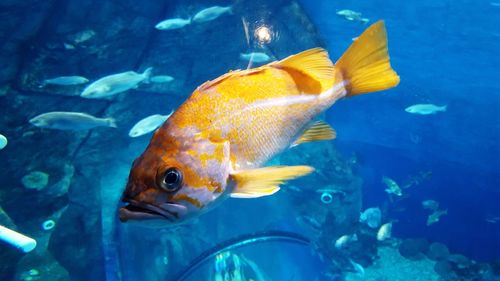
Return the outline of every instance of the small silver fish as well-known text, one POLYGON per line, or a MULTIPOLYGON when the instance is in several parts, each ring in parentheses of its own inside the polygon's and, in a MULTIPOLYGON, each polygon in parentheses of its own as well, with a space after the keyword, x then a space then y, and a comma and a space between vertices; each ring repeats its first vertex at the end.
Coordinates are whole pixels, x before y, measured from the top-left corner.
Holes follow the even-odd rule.
POLYGON ((74 50, 76 48, 73 44, 67 43, 63 43, 64 48, 67 50, 74 50))
POLYGON ((355 241, 359 240, 358 239, 356 234, 352 234, 354 235, 344 235, 339 238, 335 241, 335 247, 338 249, 340 249, 344 247, 349 243, 355 241))
POLYGON ((381 210, 378 208, 369 208, 360 214, 359 220, 361 223, 365 223, 371 228, 376 228, 380 226, 382 214, 381 215, 381 210))
POLYGON ((62 130, 85 130, 92 129, 96 127, 117 127, 114 118, 98 118, 91 115, 85 113, 75 112, 47 112, 39 115, 33 118, 29 121, 32 125, 43 128, 62 130))
POLYGON ((202 10, 195 14, 193 18, 192 19, 193 22, 199 23, 211 21, 217 18, 226 13, 232 13, 232 6, 223 7, 219 6, 214 6, 202 10))
POLYGON ((46 79, 42 82, 42 86, 49 85, 59 85, 66 86, 83 84, 88 82, 89 81, 87 78, 80 76, 59 76, 61 77, 49 78, 51 79, 46 79))
POLYGON ((6 137, 4 135, 0 134, 0 150, 4 148, 5 148, 8 143, 8 141, 6 137))
POLYGON ((172 19, 168 19, 160 22, 155 26, 156 29, 161 30, 170 30, 183 28, 185 26, 190 24, 191 23, 191 19, 173 18, 172 19))
POLYGON ((151 76, 152 68, 150 67, 145 70, 142 74, 131 71, 106 76, 92 83, 83 90, 80 97, 89 98, 99 98, 108 97, 137 87, 140 83, 145 82, 149 82, 149 77, 151 76))
POLYGON ((438 112, 446 112, 447 108, 447 105, 442 106, 438 106, 433 104, 416 104, 406 108, 405 111, 409 113, 416 114, 424 115, 435 114, 438 112))
POLYGON ((158 76, 154 76, 149 79, 151 81, 149 82, 158 83, 168 83, 174 80, 174 78, 170 76, 166 75, 156 75, 158 76))
POLYGON ((388 187, 384 190, 389 194, 393 194, 397 196, 402 196, 402 191, 398 184, 392 179, 384 176, 382 179, 383 183, 388 187))
POLYGON ((447 214, 447 209, 443 210, 437 210, 433 212, 433 213, 428 216, 427 221, 427 226, 431 225, 438 222, 440 219, 440 217, 447 214))
POLYGON ((267 62, 271 59, 267 54, 260 52, 254 52, 250 53, 241 53, 240 55, 240 59, 257 63, 262 63, 267 62))
POLYGON ((92 30, 88 29, 90 30, 85 30, 69 36, 69 39, 73 41, 76 44, 82 43, 89 40, 96 35, 96 32, 92 30))
POLYGON ((132 137, 138 137, 146 134, 153 131, 159 127, 172 115, 173 111, 170 114, 166 115, 161 115, 157 114, 149 116, 141 120, 134 125, 129 132, 129 136, 132 137))
POLYGON ((367 18, 363 18, 361 13, 352 10, 346 9, 342 9, 344 10, 337 11, 336 14, 340 16, 342 16, 346 19, 350 21, 358 21, 364 23, 368 23, 370 20, 367 18))
POLYGON ((430 200, 426 200, 422 201, 422 206, 423 208, 428 210, 435 211, 437 210, 439 206, 439 202, 438 202, 434 200, 428 199, 430 200))
POLYGON ((356 273, 359 274, 362 278, 365 274, 365 270, 363 266, 358 263, 355 262, 351 259, 349 259, 349 261, 353 267, 356 273))
POLYGON ((378 241, 382 241, 387 239, 391 237, 392 229, 392 223, 385 223, 387 224, 383 224, 379 229, 377 233, 377 239, 378 241))

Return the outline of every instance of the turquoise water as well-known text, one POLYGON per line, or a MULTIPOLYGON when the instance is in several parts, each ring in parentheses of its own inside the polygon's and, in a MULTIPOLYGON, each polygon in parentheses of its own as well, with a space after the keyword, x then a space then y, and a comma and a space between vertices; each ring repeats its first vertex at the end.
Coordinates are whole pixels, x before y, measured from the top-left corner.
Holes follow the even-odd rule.
POLYGON ((3 164, 0 173, 0 224, 37 240, 35 249, 25 254, 3 241, 0 245, 0 280, 375 280, 500 280, 499 138, 499 97, 500 1, 343 1, 147 1, 11 1, 0 2, 2 45, 0 55, 0 133, 9 141, 0 153, 3 164), (316 172, 287 183, 275 195, 252 199, 226 199, 211 210, 183 224, 148 227, 142 222, 121 223, 117 213, 133 160, 145 150, 153 133, 130 137, 130 130, 139 120, 154 114, 166 115, 179 107, 200 84, 233 70, 259 66, 267 62, 250 61, 240 54, 263 52, 271 62, 313 47, 325 48, 335 62, 356 38, 378 19, 385 22, 392 66, 402 79, 395 89, 340 100, 319 117, 337 130, 336 140, 301 144, 272 159, 268 165, 312 165, 316 172), (135 70, 134 85, 109 97, 86 98, 79 96, 87 86, 104 76, 135 70), (57 130, 31 121, 35 116, 52 111, 83 112, 98 117, 115 118, 116 128, 108 121, 59 121, 57 130), (427 115, 406 112, 406 108, 418 104, 446 105, 446 110, 427 115), (213 6, 230 7, 232 11, 219 11, 217 19, 193 20, 199 11, 213 6), (154 27, 161 21, 174 18, 193 19, 177 29, 160 30, 154 27), (372 228, 359 215, 369 208, 380 208, 381 220, 372 228), (391 222, 392 236, 382 241, 376 240, 379 227, 391 222), (55 82, 46 79, 79 75, 88 81, 55 82), (401 196, 384 191, 394 182, 401 190, 401 196), (140 75, 151 66, 153 71, 148 79, 140 75), (264 26, 270 33, 258 33, 264 26), (435 221, 431 215, 442 213, 435 221))

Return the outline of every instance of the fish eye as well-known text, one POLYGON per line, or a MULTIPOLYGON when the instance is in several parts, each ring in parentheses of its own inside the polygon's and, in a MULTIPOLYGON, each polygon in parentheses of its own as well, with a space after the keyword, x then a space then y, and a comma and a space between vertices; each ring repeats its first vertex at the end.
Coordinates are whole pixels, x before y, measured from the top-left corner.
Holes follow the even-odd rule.
POLYGON ((177 168, 173 167, 168 169, 163 173, 159 173, 157 177, 157 183, 159 187, 168 192, 174 192, 178 190, 179 190, 182 185, 183 179, 182 173, 177 169, 177 168))

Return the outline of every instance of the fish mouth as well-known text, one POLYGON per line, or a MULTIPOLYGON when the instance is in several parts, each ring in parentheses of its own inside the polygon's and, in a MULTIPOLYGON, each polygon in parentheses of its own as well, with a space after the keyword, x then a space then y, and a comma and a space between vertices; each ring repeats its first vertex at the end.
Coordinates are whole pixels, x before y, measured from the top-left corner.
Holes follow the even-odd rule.
POLYGON ((129 220, 142 220, 161 219, 165 219, 171 222, 173 222, 179 219, 180 215, 183 215, 186 211, 186 207, 182 205, 174 203, 169 202, 165 203, 160 206, 156 206, 151 204, 145 203, 130 199, 125 199, 124 201, 129 204, 119 209, 119 217, 120 221, 125 222, 129 220))

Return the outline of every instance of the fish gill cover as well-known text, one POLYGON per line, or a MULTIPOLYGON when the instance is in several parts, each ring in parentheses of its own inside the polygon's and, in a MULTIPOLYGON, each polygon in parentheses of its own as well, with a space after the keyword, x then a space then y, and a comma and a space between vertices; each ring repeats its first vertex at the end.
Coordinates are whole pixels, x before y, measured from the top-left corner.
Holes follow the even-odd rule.
POLYGON ((0 156, 3 162, 0 172, 0 224, 37 240, 36 248, 26 254, 2 242, 0 253, 0 280, 168 280, 203 251, 239 235, 264 230, 296 231, 311 239, 311 249, 274 245, 261 245, 223 253, 194 273, 194 280, 215 280, 234 275, 243 280, 402 280, 473 279, 495 280, 500 274, 499 146, 500 134, 497 111, 500 106, 498 73, 500 41, 499 1, 389 1, 216 1, 69 1, 7 0, 0 3, 2 45, 0 55, 0 156), (337 101, 321 118, 335 128, 336 140, 301 144, 272 160, 268 165, 309 165, 315 168, 314 174, 283 185, 279 193, 258 199, 230 199, 190 223, 170 228, 154 228, 119 223, 117 211, 132 161, 143 152, 158 124, 148 124, 133 138, 128 135, 135 124, 155 114, 166 116, 184 102, 198 86, 232 70, 256 67, 318 46, 327 49, 334 62, 368 26, 382 18, 386 23, 391 64, 402 78, 397 89, 337 101))

